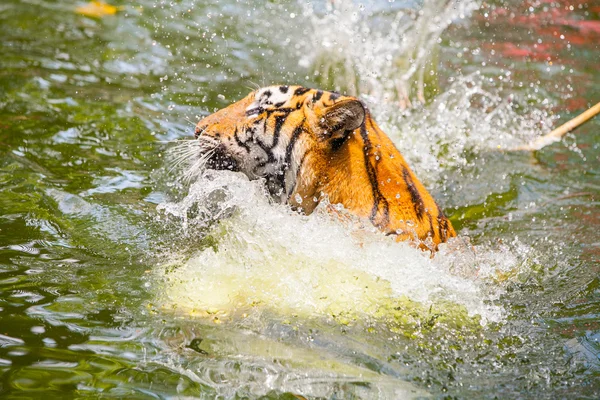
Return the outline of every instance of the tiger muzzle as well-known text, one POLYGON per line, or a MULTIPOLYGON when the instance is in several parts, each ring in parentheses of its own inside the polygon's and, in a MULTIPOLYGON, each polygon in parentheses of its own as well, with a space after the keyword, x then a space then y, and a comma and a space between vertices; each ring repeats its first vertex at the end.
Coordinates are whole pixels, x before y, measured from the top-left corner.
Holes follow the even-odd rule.
POLYGON ((214 149, 212 154, 207 161, 206 166, 207 168, 217 170, 222 170, 239 171, 238 162, 228 153, 226 149, 223 145, 219 145, 214 149))

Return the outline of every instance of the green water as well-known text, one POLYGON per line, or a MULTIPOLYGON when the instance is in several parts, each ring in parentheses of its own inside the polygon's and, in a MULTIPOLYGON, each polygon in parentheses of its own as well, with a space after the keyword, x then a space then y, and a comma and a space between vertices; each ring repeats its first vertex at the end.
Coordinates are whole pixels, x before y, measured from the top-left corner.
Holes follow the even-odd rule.
MULTIPOLYGON (((409 396, 443 398, 599 398, 600 390, 600 119, 596 118, 563 141, 533 154, 503 153, 484 146, 503 132, 518 142, 522 130, 539 134, 550 129, 539 122, 562 123, 600 100, 600 8, 591 2, 523 4, 495 1, 454 20, 431 51, 438 80, 428 78, 427 105, 412 110, 381 115, 400 147, 446 210, 457 230, 477 247, 472 262, 444 255, 452 273, 462 276, 461 266, 506 264, 506 268, 482 278, 468 272, 464 282, 475 282, 483 304, 501 309, 501 317, 481 324, 478 314, 447 297, 432 306, 401 294, 371 308, 372 315, 298 315, 267 308, 248 318, 235 314, 221 321, 172 312, 157 305, 161 289, 152 278, 176 254, 190 256, 200 249, 214 248, 218 253, 236 238, 236 218, 224 222, 228 240, 212 224, 182 230, 180 220, 161 218, 156 205, 181 199, 187 192, 166 168, 165 153, 172 140, 190 137, 197 119, 242 97, 257 84, 288 83, 315 87, 338 81, 314 74, 320 67, 299 61, 316 34, 298 2, 221 2, 210 4, 192 1, 115 3, 124 7, 115 15, 95 20, 75 13, 76 2, 4 0, 0 6, 0 398, 292 398, 296 394, 312 398, 399 398, 409 396), (463 76, 475 80, 470 84, 491 95, 457 96, 450 91, 463 76), (435 95, 447 104, 469 101, 446 115, 437 108, 435 95), (432 144, 429 158, 418 152, 423 133, 432 144), (502 108, 510 100, 520 107, 502 108)), ((420 10, 420 3, 381 2, 352 5, 361 18, 379 26, 389 23, 399 9, 420 10)), ((276 210, 299 227, 311 223, 276 210)), ((325 2, 314 4, 316 12, 325 13, 325 2)))

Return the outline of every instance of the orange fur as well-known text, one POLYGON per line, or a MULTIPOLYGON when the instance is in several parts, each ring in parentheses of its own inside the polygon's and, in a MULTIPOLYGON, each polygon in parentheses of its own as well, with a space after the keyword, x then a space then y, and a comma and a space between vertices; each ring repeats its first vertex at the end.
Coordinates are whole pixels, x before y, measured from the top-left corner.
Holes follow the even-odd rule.
POLYGON ((243 172, 252 179, 265 178, 272 195, 309 215, 325 196, 334 204, 340 203, 353 214, 368 219, 384 233, 396 235, 398 240, 421 240, 421 246, 436 249, 437 245, 456 235, 452 226, 430 194, 416 177, 390 139, 377 125, 366 108, 358 99, 329 92, 295 86, 273 86, 255 91, 243 99, 201 120, 196 127, 196 134, 202 140, 209 141, 223 160, 212 167, 236 169, 243 172))

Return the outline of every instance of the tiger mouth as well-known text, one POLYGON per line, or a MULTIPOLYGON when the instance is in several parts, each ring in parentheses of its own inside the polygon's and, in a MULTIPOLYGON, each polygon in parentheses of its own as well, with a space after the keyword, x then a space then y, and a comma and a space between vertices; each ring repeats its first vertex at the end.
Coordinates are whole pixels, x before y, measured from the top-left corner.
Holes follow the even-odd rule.
POLYGON ((216 170, 222 170, 239 171, 239 167, 238 163, 226 150, 223 145, 219 145, 212 150, 210 156, 206 162, 206 168, 216 170))

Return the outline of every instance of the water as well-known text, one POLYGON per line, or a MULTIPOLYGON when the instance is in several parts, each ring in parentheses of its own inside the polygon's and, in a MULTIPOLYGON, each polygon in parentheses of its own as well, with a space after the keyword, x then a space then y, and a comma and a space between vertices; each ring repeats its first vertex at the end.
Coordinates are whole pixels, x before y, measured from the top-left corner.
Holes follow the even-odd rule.
POLYGON ((594 120, 563 141, 532 154, 499 151, 528 141, 599 101, 600 9, 592 2, 363 2, 218 2, 208 5, 189 1, 124 3, 116 15, 95 19, 76 14, 77 2, 8 1, 0 4, 0 391, 3 398, 61 397, 168 398, 293 398, 293 394, 313 398, 513 398, 598 398, 600 390, 600 335, 599 224, 600 121, 594 120), (231 172, 207 173, 191 184, 177 179, 182 171, 169 169, 168 152, 175 140, 190 137, 197 119, 246 95, 253 87, 281 82, 358 93, 447 212, 461 237, 431 258, 405 244, 393 241, 326 203, 308 218, 267 200, 261 185, 231 172))

